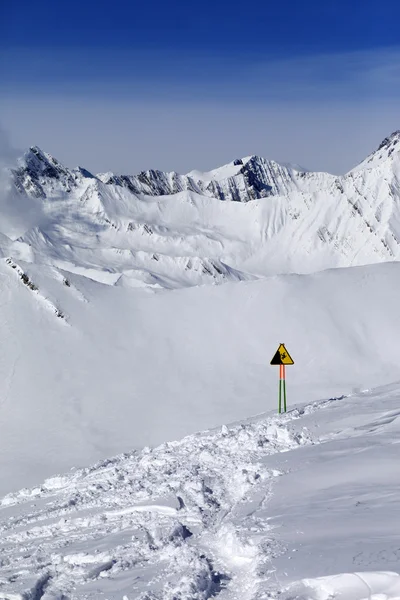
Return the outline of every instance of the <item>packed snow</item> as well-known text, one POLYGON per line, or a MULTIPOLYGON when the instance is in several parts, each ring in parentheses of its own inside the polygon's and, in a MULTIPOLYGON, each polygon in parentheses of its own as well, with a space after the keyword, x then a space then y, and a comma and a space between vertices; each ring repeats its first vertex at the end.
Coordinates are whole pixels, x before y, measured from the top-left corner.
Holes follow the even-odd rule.
POLYGON ((376 390, 305 404, 281 416, 268 414, 157 446, 125 454, 45 480, 42 484, 6 495, 1 501, 0 522, 2 551, 0 570, 0 597, 5 599, 42 598, 130 600, 202 600, 214 597, 226 600, 263 600, 275 598, 314 600, 338 598, 346 600, 393 600, 400 595, 399 509, 398 462, 400 383, 376 390))

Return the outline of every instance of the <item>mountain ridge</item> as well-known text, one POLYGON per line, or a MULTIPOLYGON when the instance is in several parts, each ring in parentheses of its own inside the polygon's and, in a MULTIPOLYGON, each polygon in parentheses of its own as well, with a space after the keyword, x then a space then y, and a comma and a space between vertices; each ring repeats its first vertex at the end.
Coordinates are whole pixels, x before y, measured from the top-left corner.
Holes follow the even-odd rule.
POLYGON ((185 175, 152 170, 133 175, 93 174, 82 167, 69 169, 49 154, 33 145, 10 172, 18 196, 33 200, 41 216, 36 231, 30 222, 18 238, 19 245, 15 256, 15 246, 3 245, 3 256, 26 259, 28 254, 43 263, 89 274, 97 280, 142 287, 172 289, 176 287, 257 278, 283 273, 309 273, 327 268, 398 260, 400 255, 400 134, 397 130, 389 136, 362 162, 343 176, 307 171, 256 156, 246 156, 208 172, 192 171, 185 175), (155 257, 170 257, 158 261, 155 257))
POLYGON ((382 165, 378 162, 392 157, 400 140, 400 130, 396 130, 382 141, 375 150, 362 161, 343 175, 335 175, 322 171, 315 172, 291 163, 281 163, 255 155, 239 158, 207 172, 193 170, 186 174, 182 174, 175 171, 168 172, 154 169, 139 172, 135 175, 119 174, 111 172, 93 174, 82 166, 70 169, 66 167, 50 154, 41 150, 38 146, 31 146, 21 158, 19 168, 11 168, 16 186, 20 191, 43 196, 43 190, 34 185, 30 188, 23 176, 27 176, 38 182, 40 175, 54 179, 64 175, 64 190, 69 191, 80 178, 99 179, 103 184, 125 187, 134 194, 159 195, 169 195, 185 191, 191 191, 220 199, 245 202, 273 195, 281 195, 299 187, 299 183, 324 176, 328 179, 342 180, 361 170, 375 168, 382 165), (238 185, 237 177, 241 179, 238 185))

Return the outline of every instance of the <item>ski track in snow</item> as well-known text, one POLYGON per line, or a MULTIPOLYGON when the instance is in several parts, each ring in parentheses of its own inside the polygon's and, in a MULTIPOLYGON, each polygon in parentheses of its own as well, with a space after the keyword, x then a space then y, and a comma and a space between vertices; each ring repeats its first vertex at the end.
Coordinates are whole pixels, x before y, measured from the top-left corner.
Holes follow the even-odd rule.
POLYGON ((121 455, 88 468, 77 470, 71 474, 47 479, 42 486, 9 494, 2 499, 0 506, 1 554, 0 569, 0 599, 74 599, 111 598, 151 600, 205 600, 212 597, 246 600, 265 597, 270 575, 268 570, 271 557, 281 550, 272 538, 267 523, 257 521, 253 513, 270 498, 272 480, 281 473, 260 463, 263 457, 315 443, 306 429, 296 433, 294 421, 339 399, 334 398, 289 411, 286 415, 269 417, 186 437, 182 441, 165 443, 157 448, 121 455))

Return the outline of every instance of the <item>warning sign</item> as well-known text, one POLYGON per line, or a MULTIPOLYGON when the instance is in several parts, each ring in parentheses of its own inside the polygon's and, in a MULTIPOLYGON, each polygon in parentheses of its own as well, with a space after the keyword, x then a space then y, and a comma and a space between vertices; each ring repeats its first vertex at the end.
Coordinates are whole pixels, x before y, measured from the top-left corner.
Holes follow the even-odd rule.
POLYGON ((272 365, 293 365, 294 363, 293 359, 291 357, 286 349, 284 344, 280 344, 279 348, 278 349, 272 359, 270 363, 272 365))

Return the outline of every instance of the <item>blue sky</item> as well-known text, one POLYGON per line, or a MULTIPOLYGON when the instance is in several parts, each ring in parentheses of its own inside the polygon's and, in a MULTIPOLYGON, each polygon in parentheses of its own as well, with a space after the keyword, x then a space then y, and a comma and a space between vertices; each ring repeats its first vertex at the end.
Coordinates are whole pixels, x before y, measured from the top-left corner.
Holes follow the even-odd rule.
POLYGON ((260 52, 272 54, 275 58, 290 57, 296 52, 318 53, 366 49, 395 45, 398 41, 398 25, 396 21, 400 14, 397 2, 370 0, 288 0, 284 2, 259 1, 247 2, 233 0, 229 2, 206 0, 200 3, 158 1, 133 1, 121 0, 89 2, 74 0, 66 2, 43 1, 29 2, 25 0, 17 3, 2 3, 3 18, 7 23, 0 42, 3 47, 18 46, 53 48, 75 48, 79 46, 115 47, 136 50, 176 50, 186 52, 202 52, 206 49, 217 54, 232 52, 236 55, 254 55, 260 52))
POLYGON ((135 172, 147 168, 173 169, 183 172, 195 168, 207 169, 245 155, 258 153, 277 160, 297 162, 313 169, 343 172, 359 161, 393 130, 400 128, 400 41, 398 31, 400 7, 396 1, 317 0, 276 2, 210 2, 195 3, 147 1, 137 2, 53 2, 23 2, 0 4, 0 121, 14 145, 22 148, 36 143, 71 166, 79 163, 95 171, 135 172))

